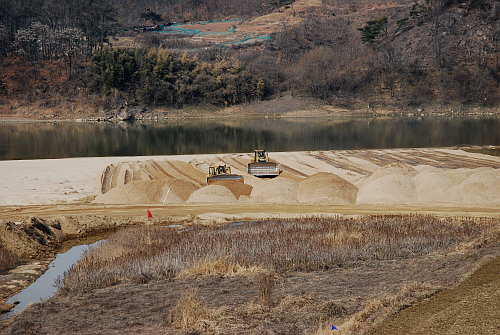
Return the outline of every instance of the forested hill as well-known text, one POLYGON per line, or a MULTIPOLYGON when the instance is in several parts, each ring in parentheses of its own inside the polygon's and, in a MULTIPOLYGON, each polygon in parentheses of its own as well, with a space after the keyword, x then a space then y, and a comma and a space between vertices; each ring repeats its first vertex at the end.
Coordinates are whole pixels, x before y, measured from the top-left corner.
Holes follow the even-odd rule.
POLYGON ((280 0, 272 2, 260 0, 235 1, 229 0, 37 0, 33 1, 1 0, 0 5, 0 112, 13 115, 27 106, 34 110, 84 110, 95 111, 114 108, 123 104, 151 106, 181 106, 199 104, 219 107, 288 95, 300 98, 315 98, 327 105, 355 109, 361 106, 407 110, 422 106, 456 109, 472 107, 497 107, 500 102, 500 3, 492 0, 396 0, 382 4, 374 0, 280 0), (194 23, 204 21, 205 32, 191 32, 185 24, 181 34, 165 33, 159 24, 170 27, 175 23, 194 23), (229 33, 218 31, 224 21, 231 20, 229 33), (227 41, 246 41, 252 37, 251 43, 236 43, 227 41))

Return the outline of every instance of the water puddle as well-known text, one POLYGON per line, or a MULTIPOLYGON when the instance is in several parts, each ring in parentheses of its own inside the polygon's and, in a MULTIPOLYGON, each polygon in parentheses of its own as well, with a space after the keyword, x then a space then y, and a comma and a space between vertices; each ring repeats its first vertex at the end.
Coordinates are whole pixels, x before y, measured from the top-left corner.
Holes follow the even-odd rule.
POLYGON ((13 309, 6 313, 0 315, 0 321, 6 320, 23 311, 30 303, 39 303, 53 296, 57 291, 55 285, 55 281, 58 276, 63 276, 65 271, 69 270, 71 266, 77 263, 85 251, 101 242, 102 241, 95 241, 96 237, 92 237, 94 241, 90 244, 81 244, 83 241, 72 240, 62 244, 61 251, 50 264, 48 270, 28 287, 19 293, 8 299, 5 303, 13 304, 18 303, 13 309), (73 245, 78 242, 81 245, 73 245))

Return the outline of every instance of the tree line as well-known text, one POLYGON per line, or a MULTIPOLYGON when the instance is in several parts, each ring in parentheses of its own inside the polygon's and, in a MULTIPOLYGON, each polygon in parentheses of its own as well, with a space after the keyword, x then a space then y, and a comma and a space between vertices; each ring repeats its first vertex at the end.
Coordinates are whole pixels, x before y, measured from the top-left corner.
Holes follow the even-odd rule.
MULTIPOLYGON (((104 46, 108 41, 109 36, 115 32, 117 27, 117 12, 110 0, 37 0, 31 1, 9 0, 1 0, 0 5, 0 54, 4 56, 8 53, 15 52, 17 47, 15 43, 19 38, 24 39, 26 35, 30 35, 23 43, 36 38, 46 39, 49 32, 56 43, 67 38, 68 33, 72 34, 76 33, 81 36, 81 42, 85 44, 84 48, 89 56, 95 50, 104 46)), ((36 48, 33 45, 29 47, 36 48)))
POLYGON ((233 62, 224 60, 216 63, 199 62, 196 57, 190 58, 186 52, 182 57, 177 57, 166 50, 153 48, 147 49, 117 49, 105 48, 95 53, 91 60, 89 86, 93 92, 107 95, 116 92, 126 100, 145 104, 182 105, 186 103, 206 103, 226 106, 259 99, 265 94, 265 87, 263 81, 250 73, 240 61, 233 62))
POLYGON ((131 25, 150 16, 141 13, 158 13, 165 21, 213 19, 250 15, 250 9, 262 14, 281 6, 292 6, 291 1, 278 1, 271 4, 260 0, 250 0, 243 5, 229 0, 145 0, 141 1, 107 0, 39 0, 35 1, 5 0, 0 3, 0 59, 6 69, 25 60, 26 64, 18 72, 0 76, 0 91, 26 95, 25 90, 37 87, 36 94, 43 94, 47 89, 39 89, 42 85, 9 84, 8 80, 21 80, 25 73, 34 73, 36 78, 51 72, 41 68, 51 62, 63 65, 70 80, 67 84, 119 101, 135 101, 145 104, 179 105, 200 102, 221 105, 235 104, 252 100, 288 94, 318 98, 332 104, 345 106, 360 101, 405 107, 424 104, 430 101, 490 104, 500 102, 500 58, 496 50, 500 49, 500 7, 490 0, 472 0, 458 4, 453 0, 416 0, 412 7, 393 15, 383 15, 358 23, 350 16, 333 15, 319 9, 294 26, 283 23, 283 30, 272 35, 272 39, 257 46, 242 47, 200 46, 188 38, 170 37, 153 32, 144 35, 146 49, 110 49, 107 41, 118 29, 117 22, 131 25), (483 23, 491 32, 481 29, 463 29, 462 21, 474 24, 483 23), (164 48, 176 44, 190 52, 186 53, 164 48), (7 60, 7 54, 18 57, 16 61, 7 60), (119 14, 129 8, 127 15, 119 14), (13 87, 27 87, 16 91, 13 87), (475 33, 483 30, 481 37, 475 33))

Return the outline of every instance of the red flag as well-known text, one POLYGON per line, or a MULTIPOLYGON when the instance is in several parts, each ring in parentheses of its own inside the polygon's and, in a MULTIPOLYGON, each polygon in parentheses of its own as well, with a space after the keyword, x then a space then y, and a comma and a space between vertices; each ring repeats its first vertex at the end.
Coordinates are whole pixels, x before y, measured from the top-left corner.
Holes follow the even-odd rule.
POLYGON ((147 209, 148 219, 153 217, 149 209, 147 209))

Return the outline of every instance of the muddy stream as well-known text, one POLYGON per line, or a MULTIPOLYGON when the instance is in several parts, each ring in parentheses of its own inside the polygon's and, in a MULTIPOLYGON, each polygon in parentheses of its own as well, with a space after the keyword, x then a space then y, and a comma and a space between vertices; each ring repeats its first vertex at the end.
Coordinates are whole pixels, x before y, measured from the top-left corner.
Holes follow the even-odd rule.
POLYGON ((65 272, 78 262, 83 254, 92 247, 102 243, 109 233, 104 233, 86 237, 69 240, 62 243, 58 249, 58 253, 55 259, 49 265, 48 269, 34 282, 29 286, 17 294, 9 298, 6 302, 8 304, 15 304, 15 307, 8 312, 0 315, 0 321, 4 321, 9 319, 24 310, 30 303, 39 303, 51 297, 56 294, 58 289, 56 283, 58 278, 63 278, 65 272))
MULTIPOLYGON (((104 233, 70 240, 64 242, 59 246, 57 256, 49 265, 48 269, 34 282, 29 286, 17 294, 9 298, 6 303, 15 305, 15 307, 6 313, 0 314, 0 322, 7 320, 20 313, 31 303, 39 303, 55 295, 58 290, 57 284, 58 280, 64 278, 64 273, 71 269, 71 267, 77 263, 87 250, 102 243, 111 232, 104 233)), ((248 223, 256 224, 259 221, 236 221, 228 223, 225 227, 226 229, 239 228, 248 223)), ((185 228, 181 225, 170 225, 162 227, 177 229, 180 232, 186 230, 190 228, 185 228)))

